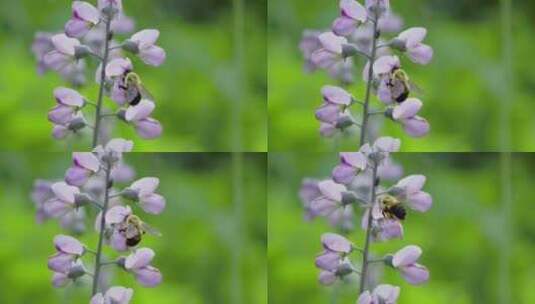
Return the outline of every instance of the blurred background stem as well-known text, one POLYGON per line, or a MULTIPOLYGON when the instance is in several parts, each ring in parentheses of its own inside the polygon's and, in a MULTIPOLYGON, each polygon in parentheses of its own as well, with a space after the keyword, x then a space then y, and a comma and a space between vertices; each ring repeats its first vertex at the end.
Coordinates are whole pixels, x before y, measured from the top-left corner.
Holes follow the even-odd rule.
POLYGON ((232 153, 232 176, 233 198, 234 213, 235 241, 234 245, 231 249, 232 254, 231 275, 231 286, 232 288, 230 293, 231 303, 241 304, 243 295, 242 264, 243 234, 243 215, 244 211, 243 202, 243 176, 242 172, 243 168, 242 141, 242 133, 241 120, 242 104, 244 93, 243 91, 246 86, 244 84, 245 78, 243 77, 244 71, 244 21, 245 15, 244 0, 233 0, 234 26, 234 58, 235 78, 237 90, 236 95, 236 99, 232 101, 232 145, 234 153, 232 153))
POLYGON ((511 144, 511 109, 514 98, 513 85, 514 87, 513 72, 513 57, 512 0, 500 0, 501 7, 502 71, 503 79, 502 98, 500 98, 500 116, 499 120, 500 140, 500 149, 501 153, 500 158, 501 194, 501 214, 503 226, 501 230, 502 234, 501 238, 499 264, 498 295, 499 303, 503 304, 510 303, 511 299, 510 278, 510 261, 513 230, 511 226, 512 207, 512 165, 511 144))

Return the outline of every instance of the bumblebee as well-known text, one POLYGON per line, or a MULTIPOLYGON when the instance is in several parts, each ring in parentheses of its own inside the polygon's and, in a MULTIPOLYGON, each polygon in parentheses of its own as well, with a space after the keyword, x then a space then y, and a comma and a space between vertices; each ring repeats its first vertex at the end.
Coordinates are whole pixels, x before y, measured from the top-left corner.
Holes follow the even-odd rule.
POLYGON ((146 233, 157 236, 161 236, 161 233, 144 222, 136 215, 129 215, 126 219, 123 227, 118 230, 125 235, 126 239, 126 243, 128 247, 133 247, 137 245, 141 242, 142 238, 146 233))
POLYGON ((144 98, 151 99, 149 100, 154 100, 152 96, 144 86, 138 74, 128 71, 124 74, 122 82, 118 87, 126 92, 126 98, 128 103, 132 106, 137 105, 144 98))
POLYGON ((385 195, 380 200, 382 213, 385 218, 391 219, 404 220, 407 214, 406 210, 398 199, 389 195, 385 195))

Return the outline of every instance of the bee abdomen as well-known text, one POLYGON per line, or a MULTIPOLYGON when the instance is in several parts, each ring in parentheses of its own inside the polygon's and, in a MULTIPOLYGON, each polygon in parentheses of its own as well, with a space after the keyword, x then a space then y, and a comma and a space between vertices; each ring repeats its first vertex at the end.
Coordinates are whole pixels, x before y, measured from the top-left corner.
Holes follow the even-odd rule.
POLYGON ((389 208, 389 212, 391 213, 397 218, 401 220, 404 220, 406 217, 406 213, 407 215, 405 208, 399 205, 397 205, 389 208))
POLYGON ((137 245, 141 242, 141 235, 137 235, 131 238, 128 238, 126 241, 127 246, 129 247, 133 247, 137 245))

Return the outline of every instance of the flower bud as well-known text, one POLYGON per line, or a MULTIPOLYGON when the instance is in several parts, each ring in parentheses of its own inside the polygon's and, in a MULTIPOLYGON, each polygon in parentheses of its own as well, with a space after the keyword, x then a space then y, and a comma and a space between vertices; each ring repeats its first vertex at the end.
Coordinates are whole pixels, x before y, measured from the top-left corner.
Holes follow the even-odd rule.
POLYGON ((337 275, 342 277, 350 274, 353 273, 353 269, 352 265, 348 262, 343 262, 345 263, 340 264, 337 269, 336 272, 337 275))
MULTIPOLYGON (((385 156, 380 152, 374 152, 369 154, 369 158, 377 163, 381 162, 384 158, 385 156)), ((374 182, 376 182, 375 180, 374 182)))
POLYGON ((393 264, 392 260, 393 262, 393 255, 388 255, 384 257, 384 264, 387 266, 394 268, 393 264))
POLYGON ((75 203, 76 207, 81 207, 88 204, 88 203, 92 202, 92 200, 90 196, 88 194, 84 193, 77 193, 79 194, 75 194, 75 203))
POLYGON ((84 266, 80 264, 76 264, 71 267, 68 273, 68 277, 73 280, 74 280, 85 275, 86 272, 84 266))
POLYGON ((392 40, 391 39, 390 44, 389 42, 391 48, 398 50, 402 52, 403 52, 407 51, 406 42, 400 39, 396 38, 392 40))
POLYGON ((119 119, 125 121, 126 123, 126 117, 125 119, 126 111, 125 109, 120 109, 117 113, 116 115, 119 119))
POLYGON ((353 125, 354 123, 351 117, 347 116, 342 116, 338 118, 336 122, 336 128, 340 129, 344 129, 353 125))
POLYGON ((121 194, 121 196, 127 199, 135 201, 139 200, 139 192, 136 190, 130 188, 126 188, 128 189, 123 190, 121 194))
POLYGON ((138 54, 139 52, 139 48, 138 43, 135 42, 131 40, 127 40, 123 43, 122 48, 124 50, 130 52, 134 54, 138 54))
POLYGON ((341 201, 344 206, 356 203, 358 200, 358 199, 355 193, 350 191, 345 191, 347 192, 342 192, 342 199, 341 201))
POLYGON ((108 6, 102 9, 102 13, 108 17, 106 18, 112 18, 119 12, 118 8, 115 7, 111 5, 108 6))
POLYGON ((79 46, 75 46, 75 55, 74 55, 76 59, 81 59, 86 57, 90 55, 91 53, 91 51, 89 47, 85 45, 77 45, 79 46))
POLYGON ((122 268, 126 270, 125 265, 126 257, 119 257, 116 262, 117 265, 122 268))
POLYGON ((392 120, 394 120, 393 117, 393 108, 389 107, 391 108, 387 108, 384 114, 385 116, 386 117, 392 120))
POLYGON ((355 44, 343 44, 342 47, 342 56, 345 58, 352 57, 359 53, 359 51, 355 44))
POLYGON ((74 118, 70 123, 69 122, 68 129, 72 131, 77 131, 83 129, 86 125, 86 124, 85 120, 81 117, 76 117, 78 118, 74 118))

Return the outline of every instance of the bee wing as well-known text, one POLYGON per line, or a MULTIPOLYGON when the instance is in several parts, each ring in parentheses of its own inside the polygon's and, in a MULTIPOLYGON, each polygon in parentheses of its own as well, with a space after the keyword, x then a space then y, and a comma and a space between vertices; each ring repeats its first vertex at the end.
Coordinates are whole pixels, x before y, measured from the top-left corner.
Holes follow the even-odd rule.
POLYGON ((138 89, 140 93, 143 97, 144 98, 148 99, 152 101, 154 101, 154 97, 153 96, 146 88, 143 84, 139 83, 137 86, 138 89))
POLYGON ((413 81, 409 80, 408 83, 412 92, 414 92, 419 95, 424 95, 424 90, 415 83, 413 81))
POLYGON ((160 237, 162 235, 160 231, 155 228, 152 227, 144 222, 141 225, 143 230, 147 233, 151 235, 160 237))

